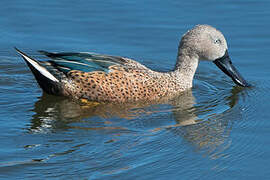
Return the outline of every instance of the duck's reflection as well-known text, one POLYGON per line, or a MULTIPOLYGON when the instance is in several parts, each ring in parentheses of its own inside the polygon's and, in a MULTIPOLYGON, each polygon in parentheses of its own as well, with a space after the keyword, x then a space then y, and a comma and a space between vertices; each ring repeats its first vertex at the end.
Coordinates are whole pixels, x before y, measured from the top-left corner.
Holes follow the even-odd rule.
MULTIPOLYGON (((209 105, 205 106, 200 104, 207 104, 207 102, 196 104, 192 91, 187 91, 172 99, 164 99, 158 102, 149 102, 126 104, 99 104, 95 103, 82 105, 69 99, 47 95, 45 94, 35 103, 35 107, 33 111, 36 113, 33 117, 31 125, 29 129, 32 132, 49 129, 55 130, 70 128, 69 124, 73 122, 79 122, 84 120, 87 118, 96 117, 105 120, 98 126, 101 128, 107 128, 111 118, 115 117, 127 119, 131 119, 135 121, 141 121, 139 117, 146 116, 150 114, 157 113, 157 111, 149 111, 149 107, 167 103, 168 107, 165 111, 172 113, 176 123, 170 125, 159 127, 153 127, 150 131, 158 131, 165 130, 171 132, 175 135, 179 135, 192 145, 197 149, 207 149, 207 151, 215 151, 218 147, 224 143, 229 135, 232 125, 233 118, 223 115, 227 112, 233 109, 238 99, 238 94, 242 90, 236 87, 227 93, 229 96, 221 97, 217 97, 222 99, 222 102, 218 101, 211 101, 210 106, 214 109, 213 107, 218 106, 218 103, 222 103, 227 108, 223 108, 221 112, 212 112, 208 109, 209 105), (200 117, 203 114, 207 116, 200 117)), ((130 127, 122 127, 126 129, 130 127)))

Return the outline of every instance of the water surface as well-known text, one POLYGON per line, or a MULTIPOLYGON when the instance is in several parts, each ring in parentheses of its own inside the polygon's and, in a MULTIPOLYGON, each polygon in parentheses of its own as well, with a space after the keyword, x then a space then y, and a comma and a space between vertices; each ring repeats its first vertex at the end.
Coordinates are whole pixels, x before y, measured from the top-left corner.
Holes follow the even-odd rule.
POLYGON ((142 1, 130 2, 121 0, 112 2, 100 1, 22 1, 17 0, 9 1, 0 2, 0 123, 0 178, 5 179, 41 179, 45 178, 58 179, 219 179, 268 179, 270 175, 269 107, 270 67, 268 50, 270 46, 269 30, 270 22, 269 1, 231 1, 218 2, 209 0, 188 2, 184 1, 142 1), (109 104, 89 107, 81 106, 68 99, 43 94, 31 73, 21 58, 13 50, 14 45, 40 59, 36 50, 61 51, 88 51, 130 57, 156 70, 163 71, 172 69, 175 63, 178 42, 184 32, 197 24, 209 24, 221 30, 227 39, 232 60, 242 74, 253 86, 252 88, 239 88, 215 66, 208 62, 201 62, 195 77, 194 88, 169 101, 145 104, 134 103, 117 106, 109 104))

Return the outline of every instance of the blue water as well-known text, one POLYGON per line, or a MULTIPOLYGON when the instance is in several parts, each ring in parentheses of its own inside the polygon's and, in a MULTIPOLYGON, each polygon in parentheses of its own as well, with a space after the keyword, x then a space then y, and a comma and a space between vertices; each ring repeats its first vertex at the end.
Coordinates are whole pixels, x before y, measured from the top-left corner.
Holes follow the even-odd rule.
POLYGON ((265 0, 227 1, 151 1, 85 1, 60 0, 56 1, 15 0, 10 1, 5 0, 0 2, 0 142, 0 179, 150 179, 268 179, 270 175, 269 105, 270 69, 269 55, 270 39, 270 1, 265 0), (229 50, 232 60, 241 73, 254 87, 246 89, 239 88, 215 66, 208 62, 201 62, 195 77, 193 89, 167 103, 138 105, 128 104, 117 107, 110 105, 87 107, 80 106, 68 99, 43 94, 27 66, 14 50, 14 45, 35 57, 40 58, 36 50, 93 52, 130 57, 156 70, 164 71, 172 69, 175 63, 178 43, 183 33, 197 24, 210 24, 223 32, 229 44, 229 50))

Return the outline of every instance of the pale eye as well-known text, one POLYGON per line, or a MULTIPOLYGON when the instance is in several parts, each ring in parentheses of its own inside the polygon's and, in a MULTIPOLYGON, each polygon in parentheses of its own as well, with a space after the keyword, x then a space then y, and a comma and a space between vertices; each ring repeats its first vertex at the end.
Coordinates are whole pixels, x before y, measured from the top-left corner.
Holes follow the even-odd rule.
POLYGON ((219 39, 217 39, 213 42, 216 44, 221 44, 221 40, 219 39))

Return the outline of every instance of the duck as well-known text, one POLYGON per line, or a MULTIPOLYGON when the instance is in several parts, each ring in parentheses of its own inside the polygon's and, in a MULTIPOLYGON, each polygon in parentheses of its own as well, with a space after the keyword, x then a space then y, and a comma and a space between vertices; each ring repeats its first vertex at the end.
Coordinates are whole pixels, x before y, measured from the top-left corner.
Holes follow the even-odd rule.
POLYGON ((155 71, 132 59, 124 57, 93 53, 75 52, 56 52, 38 51, 42 54, 48 57, 49 61, 38 61, 15 47, 16 51, 21 55, 32 72, 37 82, 44 92, 54 95, 68 97, 77 100, 85 100, 95 102, 119 102, 148 101, 157 100, 166 97, 172 97, 182 92, 192 88, 194 75, 198 66, 200 60, 211 61, 227 75, 231 78, 234 83, 243 87, 249 87, 250 85, 240 74, 232 63, 228 51, 228 46, 224 35, 217 29, 209 25, 196 25, 182 36, 178 48, 176 63, 173 69, 167 72, 163 72, 155 71))

